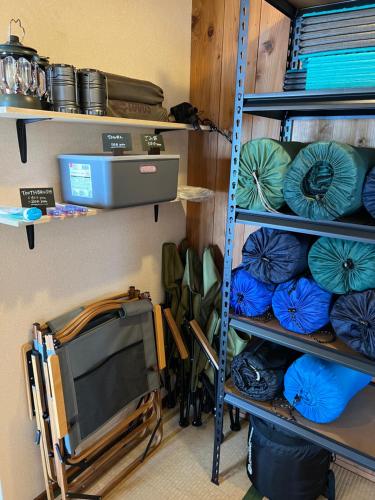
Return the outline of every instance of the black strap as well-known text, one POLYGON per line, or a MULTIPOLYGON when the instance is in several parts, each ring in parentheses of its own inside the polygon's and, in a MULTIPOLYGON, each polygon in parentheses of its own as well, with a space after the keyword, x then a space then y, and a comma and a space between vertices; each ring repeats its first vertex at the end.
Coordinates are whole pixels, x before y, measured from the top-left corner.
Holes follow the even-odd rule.
POLYGON ((328 471, 327 484, 327 489, 326 494, 327 500, 335 500, 335 477, 334 473, 331 469, 328 471))

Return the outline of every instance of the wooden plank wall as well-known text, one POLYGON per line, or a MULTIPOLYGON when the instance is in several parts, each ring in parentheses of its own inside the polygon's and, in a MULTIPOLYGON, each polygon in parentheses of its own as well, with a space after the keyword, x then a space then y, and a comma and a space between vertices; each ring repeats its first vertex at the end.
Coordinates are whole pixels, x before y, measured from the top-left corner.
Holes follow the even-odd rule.
MULTIPOLYGON (((208 117, 223 129, 228 130, 232 129, 237 46, 239 7, 240 0, 193 0, 192 24, 191 77, 191 101, 201 112, 202 117, 208 117)), ((230 143, 216 133, 202 133, 189 134, 188 184, 207 187, 215 191, 215 199, 201 204, 188 203, 187 214, 187 235, 190 242, 200 253, 206 245, 215 245, 218 262, 221 260, 224 247, 227 195, 230 167, 230 143)), ((289 32, 289 21, 275 9, 260 0, 251 0, 246 87, 247 92, 260 92, 281 90, 285 65, 289 32)), ((242 141, 246 141, 254 137, 264 136, 279 137, 279 122, 244 116, 242 141)), ((250 228, 236 227, 235 261, 240 259, 242 244, 250 228)))
MULTIPOLYGON (((225 130, 232 129, 239 8, 240 0, 193 0, 191 66, 191 101, 202 113, 202 117, 208 117, 225 130)), ((188 203, 187 214, 187 236, 192 245, 200 252, 206 245, 215 245, 218 264, 222 261, 225 235, 226 207, 230 167, 230 144, 217 133, 189 133, 188 184, 207 187, 215 191, 215 199, 201 204, 188 203)), ((261 92, 281 91, 285 71, 290 24, 288 19, 263 0, 251 0, 247 69, 246 92, 261 92)), ((375 146, 375 120, 370 120, 296 121, 293 130, 293 140, 308 142, 320 139, 333 139, 359 146, 375 146)), ((254 138, 264 137, 279 138, 280 123, 275 120, 244 116, 242 142, 254 138)), ((252 228, 248 226, 237 226, 234 253, 234 266, 240 262, 242 245, 252 228)))

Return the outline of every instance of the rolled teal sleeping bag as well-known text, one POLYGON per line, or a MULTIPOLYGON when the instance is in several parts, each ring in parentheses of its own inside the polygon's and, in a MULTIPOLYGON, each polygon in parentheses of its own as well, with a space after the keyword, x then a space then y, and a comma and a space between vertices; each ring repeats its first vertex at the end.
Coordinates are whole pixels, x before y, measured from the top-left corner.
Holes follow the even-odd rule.
POLYGON ((363 291, 371 288, 375 288, 375 245, 352 241, 325 237, 320 237, 312 246, 309 253, 308 258, 309 267, 315 281, 324 289, 337 294, 341 294, 353 291, 363 291))
POLYGON ((359 209, 362 204, 362 190, 367 170, 375 163, 375 150, 364 148, 356 148, 352 146, 332 141, 320 141, 308 145, 300 151, 291 164, 285 176, 284 187, 284 198, 289 207, 298 215, 314 220, 333 220, 352 213, 359 209))
POLYGON ((369 384, 372 378, 371 376, 354 370, 333 362, 321 359, 309 354, 305 354, 292 363, 286 373, 284 379, 284 395, 290 404, 295 407, 302 416, 316 423, 328 423, 337 419, 342 413, 351 399, 361 390, 369 384))
POLYGON ((241 147, 240 160, 238 178, 238 185, 236 195, 236 202, 239 207, 259 211, 278 209, 284 204, 283 187, 284 179, 288 166, 298 152, 305 145, 297 142, 279 142, 272 139, 263 138, 253 140, 246 143, 241 147))

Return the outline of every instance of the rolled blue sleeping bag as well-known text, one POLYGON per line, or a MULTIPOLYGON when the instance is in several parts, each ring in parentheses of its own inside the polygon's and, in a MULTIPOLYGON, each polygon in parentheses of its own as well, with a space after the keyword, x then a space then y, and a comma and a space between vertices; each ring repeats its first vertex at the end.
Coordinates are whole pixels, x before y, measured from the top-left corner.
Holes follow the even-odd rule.
POLYGON ((375 245, 359 242, 326 237, 320 237, 312 246, 309 252, 308 261, 312 275, 316 282, 324 289, 337 294, 343 294, 352 291, 363 291, 368 289, 375 288, 375 245))
POLYGON ((271 306, 274 289, 274 285, 265 284, 252 277, 250 273, 244 269, 240 268, 236 268, 232 273, 230 299, 230 308, 237 314, 252 317, 260 316, 266 312, 271 306))
POLYGON ((329 316, 332 299, 332 294, 324 290, 311 278, 302 277, 279 285, 276 289, 272 301, 272 305, 275 316, 284 328, 293 332, 303 334, 308 334, 316 331, 325 326, 329 321, 329 316))
POLYGON ((242 253, 243 256, 242 265, 253 277, 265 283, 273 284, 277 284, 285 282, 293 278, 304 271, 308 265, 307 259, 309 246, 309 238, 305 236, 276 229, 262 228, 250 234, 243 248, 242 253))
POLYGON ((284 395, 290 404, 294 406, 302 416, 316 423, 328 423, 337 419, 342 413, 349 402, 356 394, 370 383, 372 377, 339 364, 324 360, 309 354, 304 354, 289 367, 284 378, 284 395))
POLYGON ((375 166, 369 172, 366 177, 363 190, 362 197, 363 203, 366 209, 370 214, 371 216, 375 218, 375 166))
POLYGON ((367 290, 367 291, 345 295, 341 296, 335 303, 330 314, 330 320, 335 332, 339 338, 353 349, 371 359, 375 359, 375 290, 367 290))

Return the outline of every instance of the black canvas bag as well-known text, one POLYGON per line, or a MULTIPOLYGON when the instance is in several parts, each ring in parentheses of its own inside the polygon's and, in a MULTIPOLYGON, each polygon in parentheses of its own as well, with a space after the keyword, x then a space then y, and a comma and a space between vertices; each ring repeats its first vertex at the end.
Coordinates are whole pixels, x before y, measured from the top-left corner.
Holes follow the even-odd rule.
POLYGON ((249 430, 249 447, 246 467, 249 478, 260 494, 272 500, 315 500, 322 494, 330 500, 334 500, 335 496, 334 487, 334 476, 330 468, 331 456, 330 452, 291 433, 274 424, 251 415, 249 430))

